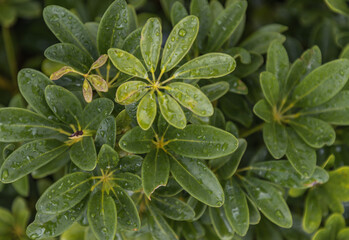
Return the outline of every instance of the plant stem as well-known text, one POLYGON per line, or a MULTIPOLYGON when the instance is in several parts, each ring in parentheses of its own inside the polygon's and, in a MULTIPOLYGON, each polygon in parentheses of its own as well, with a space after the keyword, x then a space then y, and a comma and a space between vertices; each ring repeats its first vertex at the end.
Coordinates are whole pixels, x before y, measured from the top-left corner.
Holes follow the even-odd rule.
POLYGON ((260 124, 253 128, 247 131, 243 132, 240 136, 241 138, 245 138, 259 131, 263 128, 264 124, 263 122, 262 124, 260 124))
POLYGON ((12 40, 11 35, 10 29, 8 27, 2 26, 2 31, 5 48, 11 75, 12 83, 15 88, 17 88, 17 70, 18 72, 17 66, 16 57, 14 48, 12 40))

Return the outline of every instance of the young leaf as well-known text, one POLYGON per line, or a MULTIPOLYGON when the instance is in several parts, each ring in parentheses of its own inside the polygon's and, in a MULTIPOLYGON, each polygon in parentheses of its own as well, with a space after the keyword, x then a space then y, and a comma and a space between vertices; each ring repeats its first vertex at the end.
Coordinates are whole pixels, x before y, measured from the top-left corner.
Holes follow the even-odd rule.
POLYGON ((173 230, 169 225, 165 219, 157 212, 157 209, 155 209, 151 206, 149 206, 148 211, 149 209, 148 219, 149 217, 148 223, 152 234, 154 239, 159 240, 163 239, 170 240, 177 240, 178 238, 174 231, 173 230))
POLYGON ((112 240, 115 238, 117 221, 117 212, 116 207, 114 201, 112 197, 99 191, 93 195, 89 201, 88 206, 87 212, 88 220, 90 226, 93 232, 98 240, 112 240))
POLYGON ((181 129, 185 128, 187 122, 183 111, 179 104, 170 96, 170 95, 162 93, 158 94, 158 101, 160 109, 162 115, 168 123, 177 128, 181 129))
POLYGON ((70 151, 70 156, 73 163, 81 169, 87 171, 91 171, 96 167, 97 161, 97 155, 93 138, 90 136, 85 136, 78 142, 73 144, 70 151))
POLYGON ((48 85, 45 90, 45 98, 47 103, 58 119, 66 123, 71 124, 78 126, 81 119, 82 113, 82 109, 81 104, 76 96, 71 92, 60 86, 48 85))
POLYGON ((147 84, 141 81, 129 81, 125 83, 124 83, 117 89, 115 101, 119 103, 124 105, 128 105, 137 101, 143 97, 148 91, 147 84))
POLYGON ((148 130, 152 125, 155 119, 157 112, 157 105, 155 96, 153 92, 154 91, 151 91, 144 96, 140 102, 137 108, 137 121, 139 126, 144 130, 148 130))
POLYGON ((332 126, 324 121, 315 118, 307 117, 299 117, 299 118, 291 120, 290 123, 291 126, 304 141, 310 146, 314 148, 320 148, 326 145, 330 146, 334 143, 336 134, 332 126))
POLYGON ((231 134, 220 129, 211 126, 201 125, 188 125, 184 130, 180 130, 173 128, 169 129, 165 137, 170 140, 168 147, 173 151, 183 156, 204 159, 211 159, 221 157, 228 155, 232 153, 237 149, 238 145, 238 140, 231 134))
POLYGON ((95 145, 97 149, 101 149, 100 148, 103 144, 107 144, 112 147, 114 147, 116 143, 116 133, 117 131, 116 126, 116 122, 115 117, 111 116, 108 116, 108 117, 101 121, 96 133, 95 140, 95 145))
POLYGON ((309 176, 308 177, 312 175, 315 169, 316 165, 316 153, 314 149, 306 144, 293 130, 289 129, 288 129, 287 133, 288 141, 286 153, 286 155, 288 159, 296 171, 305 176, 305 177, 309 176))
POLYGON ((114 103, 110 100, 106 98, 98 98, 93 101, 87 105, 83 111, 82 116, 82 125, 83 129, 96 130, 97 130, 98 126, 101 122, 104 119, 109 115, 111 114, 114 108, 114 103))
POLYGON ((51 5, 46 7, 43 11, 43 17, 46 24, 58 39, 63 43, 69 43, 73 44, 81 49, 86 52, 92 55, 92 57, 97 58, 97 50, 86 28, 78 18, 77 16, 72 13, 68 10, 62 7, 54 5, 51 5))
POLYGON ((329 62, 317 68, 306 76, 295 88, 292 96, 294 101, 299 106, 306 107, 310 107, 317 106, 324 103, 328 101, 332 98, 343 88, 347 81, 349 77, 349 60, 345 59, 340 59, 329 62))
POLYGON ((5 183, 13 182, 21 178, 31 172, 35 170, 48 163, 67 150, 68 146, 57 140, 51 139, 44 139, 30 142, 23 145, 17 149, 11 154, 7 157, 2 165, 0 170, 1 176, 1 181, 5 183))
POLYGON ((117 47, 121 47, 125 38, 126 38, 128 29, 128 15, 127 4, 125 0, 116 0, 110 5, 103 15, 98 27, 97 40, 98 49, 100 54, 106 54, 110 48, 117 47))
POLYGON ((75 172, 65 176, 60 179, 52 185, 43 193, 39 199, 36 204, 36 209, 40 212, 51 214, 62 213, 73 207, 83 200, 88 193, 90 192, 90 188, 92 183, 91 174, 83 172, 75 172))
POLYGON ((156 71, 161 49, 162 39, 162 32, 161 25, 160 21, 156 18, 150 18, 143 27, 141 35, 140 47, 143 58, 146 65, 149 71, 153 73, 156 71))
POLYGON ((150 199, 151 194, 160 186, 166 186, 167 182, 169 176, 170 166, 169 160, 167 155, 162 149, 156 148, 147 154, 143 162, 142 167, 142 176, 143 190, 147 197, 150 199))
POLYGON ((18 86, 21 93, 24 98, 28 103, 36 112, 45 116, 50 119, 56 119, 53 113, 47 104, 45 100, 44 93, 46 86, 55 84, 46 76, 42 73, 33 69, 25 68, 20 70, 18 74, 18 86))
POLYGON ((104 92, 108 92, 108 85, 106 81, 100 76, 95 74, 90 74, 92 75, 88 75, 86 78, 92 85, 97 91, 104 92))
POLYGON ((176 221, 185 221, 192 220, 194 217, 195 213, 193 209, 187 204, 180 200, 176 198, 170 197, 166 198, 154 197, 151 202, 151 205, 161 212, 164 216, 170 219, 172 219, 176 221))
POLYGON ((113 196, 115 203, 117 211, 117 222, 120 227, 127 230, 137 231, 140 227, 141 225, 139 215, 136 207, 132 199, 131 199, 126 191, 119 187, 114 187, 113 190, 114 195, 113 196))
POLYGON ((140 60, 133 55, 127 52, 120 49, 114 48, 112 48, 108 50, 109 59, 110 58, 114 66, 120 71, 126 74, 144 79, 148 79, 148 75, 146 70, 140 60))
POLYGON ((201 160, 188 158, 177 156, 170 155, 171 172, 176 181, 192 196, 209 206, 216 207, 221 207, 224 201, 224 195, 223 190, 219 182, 214 174, 201 160))
POLYGON ((279 88, 279 82, 273 73, 269 72, 262 72, 260 75, 260 82, 262 91, 264 96, 270 105, 271 107, 276 106, 279 100, 279 93, 280 89, 279 88))
POLYGON ((88 80, 86 79, 84 79, 83 86, 83 90, 82 88, 83 92, 84 100, 88 103, 90 103, 92 101, 93 97, 93 91, 91 86, 88 80))
POLYGON ((213 108, 211 103, 209 99, 197 88, 189 84, 180 82, 177 82, 167 85, 166 91, 182 105, 192 111, 196 115, 205 117, 206 116, 211 116, 213 113, 213 108))
POLYGON ((40 115, 28 110, 19 108, 2 108, 0 111, 0 141, 5 142, 14 142, 27 141, 39 139, 44 138, 49 138, 59 134, 61 130, 54 122, 47 119, 40 115))
POLYGON ((271 221, 275 224, 281 227, 288 228, 292 227, 292 216, 288 207, 285 201, 282 196, 276 188, 271 184, 265 181, 254 178, 248 177, 243 179, 244 186, 252 200, 264 215, 271 221))
POLYGON ((227 181, 224 189, 225 197, 225 202, 223 206, 228 221, 233 229, 237 234, 241 236, 245 236, 249 227, 249 213, 246 196, 236 181, 232 178, 227 181))
POLYGON ((151 151, 155 146, 152 141, 155 135, 152 129, 150 129, 146 131, 143 130, 139 127, 134 127, 133 129, 127 132, 122 137, 119 142, 120 148, 125 151, 128 152, 138 154, 147 153, 151 151))
POLYGON ((161 72, 168 72, 173 68, 183 59, 190 49, 197 35, 199 28, 199 21, 197 17, 190 15, 181 20, 172 30, 166 42, 163 53, 161 61, 161 72))
POLYGON ((273 123, 265 123, 264 127, 263 128, 263 138, 266 145, 269 151, 274 158, 278 159, 285 155, 287 147, 287 135, 286 128, 282 125, 276 122, 271 122, 273 123))
POLYGON ((274 75, 280 86, 280 89, 283 91, 285 84, 289 68, 289 61, 287 53, 281 42, 276 40, 271 43, 268 49, 266 65, 266 70, 274 75))
POLYGON ((90 68, 90 70, 94 70, 102 67, 108 60, 108 55, 106 54, 101 55, 95 62, 93 62, 90 68))
POLYGON ((213 23, 208 33, 207 52, 218 50, 229 38, 238 26, 243 18, 244 15, 247 8, 247 1, 236 1, 220 13, 213 23))
POLYGON ((98 154, 98 167, 104 171, 104 172, 109 171, 115 170, 117 168, 119 160, 119 156, 117 152, 110 146, 106 144, 104 144, 101 148, 98 154))
POLYGON ((67 66, 65 66, 61 68, 55 72, 50 75, 50 80, 58 80, 67 74, 72 73, 80 73, 72 68, 73 67, 67 66))
POLYGON ((173 26, 175 26, 179 21, 189 15, 184 5, 180 2, 176 1, 172 6, 171 8, 170 17, 172 25, 173 26))
POLYGON ((302 224, 303 228, 306 232, 311 233, 318 229, 321 223, 323 213, 322 210, 320 202, 318 198, 316 190, 312 189, 311 189, 306 196, 305 207, 302 224))
POLYGON ((81 49, 75 45, 70 43, 59 43, 54 45, 53 45, 46 49, 44 53, 45 57, 52 61, 67 65, 71 67, 80 72, 84 73, 88 72, 93 61, 92 57, 86 52, 81 49))

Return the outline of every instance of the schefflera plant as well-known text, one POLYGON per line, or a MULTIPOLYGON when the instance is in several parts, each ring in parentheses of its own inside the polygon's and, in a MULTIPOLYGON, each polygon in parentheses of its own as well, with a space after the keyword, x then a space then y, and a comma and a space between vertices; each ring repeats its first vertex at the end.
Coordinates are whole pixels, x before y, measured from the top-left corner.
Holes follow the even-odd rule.
POLYGON ((29 225, 27 229, 28 236, 32 239, 45 239, 49 237, 55 237, 60 235, 76 221, 88 221, 88 224, 97 239, 102 240, 111 240, 115 239, 117 228, 132 231, 137 231, 140 227, 140 220, 136 206, 127 191, 139 191, 142 187, 141 179, 135 174, 127 172, 123 172, 120 166, 118 153, 108 144, 104 144, 101 148, 98 155, 98 163, 96 169, 92 172, 85 172, 77 171, 66 175, 48 188, 41 196, 36 204, 37 213, 34 222, 29 225))
POLYGON ((209 53, 191 60, 181 65, 182 59, 186 56, 195 40, 199 30, 199 21, 197 17, 193 16, 187 16, 176 24, 169 35, 163 50, 159 72, 158 76, 156 76, 161 49, 162 39, 162 33, 160 21, 156 18, 150 18, 142 29, 140 41, 140 48, 143 59, 141 60, 129 53, 120 49, 112 48, 108 50, 109 57, 116 68, 122 72, 140 79, 126 82, 119 86, 117 90, 115 101, 123 105, 128 105, 140 101, 137 108, 137 121, 140 127, 145 130, 149 129, 153 123, 157 114, 157 105, 159 105, 161 114, 168 123, 177 128, 182 129, 186 126, 187 120, 184 112, 179 104, 188 109, 198 116, 207 117, 213 115, 213 108, 211 103, 205 94, 196 87, 190 84, 180 81, 169 83, 170 81, 177 80, 207 79, 220 77, 230 73, 235 69, 236 64, 234 58, 226 54, 220 53, 209 53), (147 73, 151 72, 151 78, 147 73), (142 62, 144 60, 145 67, 142 62))
MULTIPOLYGON (((20 108, 6 108, 0 109, 0 141, 4 142, 21 143, 22 145, 7 157, 1 167, 0 171, 1 181, 5 183, 13 182, 30 173, 36 171, 37 176, 45 176, 55 171, 64 165, 70 160, 82 170, 93 170, 97 162, 97 157, 94 137, 101 131, 98 129, 101 122, 114 110, 114 103, 110 100, 106 98, 102 98, 94 100, 83 108, 81 103, 73 93, 55 84, 43 74, 33 69, 22 69, 18 75, 18 85, 22 95, 28 103, 31 110, 20 108)), ((113 124, 109 126, 115 125, 115 119, 112 119, 113 124)))
POLYGON ((266 71, 260 74, 260 83, 265 99, 260 100, 254 107, 255 114, 266 122, 263 127, 263 139, 270 153, 274 158, 279 159, 285 155, 295 169, 305 177, 311 176, 314 172, 316 165, 316 150, 326 145, 333 145, 336 135, 332 125, 349 125, 347 104, 349 100, 349 95, 346 90, 342 90, 349 78, 349 61, 345 59, 334 60, 321 66, 321 52, 317 46, 305 51, 301 57, 290 66, 287 52, 279 41, 275 41, 269 46, 266 65, 266 71))

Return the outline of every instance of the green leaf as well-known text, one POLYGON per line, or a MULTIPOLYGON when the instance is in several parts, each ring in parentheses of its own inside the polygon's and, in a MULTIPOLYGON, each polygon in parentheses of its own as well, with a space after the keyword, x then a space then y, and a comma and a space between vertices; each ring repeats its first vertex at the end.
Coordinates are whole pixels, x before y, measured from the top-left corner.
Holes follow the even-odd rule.
POLYGON ((57 124, 45 118, 40 115, 28 110, 20 108, 0 108, 0 141, 5 142, 13 142, 28 141, 43 138, 49 138, 59 134, 61 130, 60 128, 57 128, 57 124))
POLYGON ((32 172, 32 177, 38 179, 43 178, 54 173, 58 171, 68 164, 69 161, 70 163, 70 158, 69 151, 66 151, 55 158, 47 164, 46 164, 43 166, 32 172))
POLYGON ((241 138, 237 140, 239 141, 237 150, 230 156, 228 161, 218 170, 219 176, 220 176, 225 179, 228 179, 232 177, 235 173, 246 150, 247 146, 247 141, 244 139, 241 138))
POLYGON ((216 78, 224 76, 234 71, 236 64, 234 58, 227 54, 221 53, 209 53, 189 61, 177 69, 173 76, 176 79, 205 79, 216 78))
POLYGON ((113 190, 114 195, 114 199, 117 211, 117 218, 118 226, 119 226, 123 229, 129 230, 136 231, 140 228, 141 225, 139 215, 136 207, 132 199, 131 199, 126 191, 119 187, 114 187, 113 190))
POLYGON ((16 191, 18 193, 22 196, 28 196, 29 194, 29 181, 28 176, 25 176, 21 178, 12 183, 12 185, 16 191))
POLYGON ((172 26, 174 26, 182 19, 188 16, 188 13, 184 5, 180 2, 177 1, 172 5, 170 15, 172 26))
POLYGON ((172 30, 166 42, 163 53, 161 61, 161 72, 168 72, 173 68, 183 59, 190 49, 197 35, 199 28, 199 21, 197 17, 190 15, 181 20, 172 30))
POLYGON ((349 8, 346 1, 344 0, 325 0, 325 2, 330 9, 335 12, 340 14, 348 16, 349 14, 349 8))
POLYGON ((265 98, 270 105, 276 107, 277 104, 279 100, 279 90, 280 92, 279 82, 278 80, 273 73, 269 72, 262 72, 260 75, 260 82, 262 91, 265 98))
POLYGON ((116 122, 115 117, 111 116, 108 116, 108 117, 101 121, 96 133, 95 140, 95 145, 98 150, 103 144, 107 144, 112 147, 114 147, 116 143, 116 133, 117 131, 116 126, 116 122))
POLYGON ((285 201, 282 196, 276 188, 271 184, 265 181, 254 178, 249 177, 243 179, 244 186, 252 200, 264 215, 271 221, 275 224, 281 227, 286 228, 290 228, 292 225, 292 216, 288 207, 285 201))
POLYGON ((176 181, 192 196, 209 206, 218 207, 222 205, 224 201, 224 195, 223 190, 219 182, 213 172, 207 167, 203 161, 196 159, 187 158, 183 157, 170 155, 171 172, 176 181))
POLYGON ((175 99, 182 105, 187 108, 195 114, 199 116, 211 116, 213 113, 213 107, 210 101, 203 92, 202 92, 197 88, 189 84, 180 82, 176 82, 168 85, 167 84, 166 91, 175 99))
POLYGON ((133 191, 139 191, 142 187, 142 181, 140 177, 138 175, 127 172, 123 172, 125 173, 118 173, 113 175, 115 179, 114 180, 117 185, 126 190, 133 191))
POLYGON ((326 145, 330 146, 334 143, 336 134, 332 126, 329 124, 319 119, 308 117, 301 117, 292 120, 291 119, 289 123, 291 126, 304 141, 310 146, 314 148, 320 148, 326 145))
POLYGON ((197 40, 198 46, 200 50, 203 50, 204 46, 204 42, 207 34, 209 30, 211 23, 211 13, 209 4, 207 0, 192 0, 190 4, 190 14, 198 17, 200 24, 199 31, 197 36, 197 40))
POLYGON ((265 123, 264 127, 263 128, 263 138, 266 145, 270 153, 274 158, 278 159, 285 155, 287 147, 287 135, 286 128, 282 125, 276 122, 272 122, 270 123, 265 123))
POLYGON ((143 58, 146 65, 149 71, 153 73, 156 71, 161 49, 162 39, 162 30, 160 21, 156 18, 149 18, 142 30, 140 43, 140 47, 143 58))
POLYGON ((73 207, 83 200, 88 193, 90 192, 90 188, 92 184, 91 174, 83 172, 75 172, 65 176, 60 179, 52 185, 43 193, 39 199, 36 204, 36 209, 40 212, 51 214, 61 213, 73 207))
POLYGON ((149 227, 151 231, 153 239, 158 240, 166 239, 167 240, 177 240, 178 238, 174 231, 173 230, 169 225, 165 219, 157 212, 157 209, 155 209, 151 206, 149 206, 148 210, 149 212, 148 217, 148 221, 149 227))
POLYGON ((87 213, 89 225, 96 237, 100 240, 113 240, 115 236, 116 232, 117 220, 117 212, 115 204, 113 199, 111 196, 107 195, 100 191, 98 191, 93 195, 89 201, 88 206, 87 213))
POLYGON ((307 233, 311 233, 317 230, 319 227, 321 223, 322 218, 322 214, 323 214, 320 202, 316 190, 312 189, 308 192, 305 202, 305 207, 302 224, 303 228, 307 233))
POLYGON ((83 200, 73 207, 66 211, 62 213, 56 214, 48 214, 40 212, 37 213, 36 217, 34 222, 30 224, 27 228, 26 233, 31 239, 46 239, 50 237, 55 237, 60 235, 70 227, 81 215, 85 211, 86 207, 86 200, 83 200))
POLYGON ((77 97, 71 92, 62 87, 53 85, 48 85, 45 90, 45 98, 47 103, 58 119, 64 122, 69 124, 78 125, 82 115, 82 108, 80 103, 77 97))
POLYGON ((98 49, 100 54, 104 54, 108 52, 108 49, 115 47, 121 47, 125 38, 126 38, 128 29, 128 14, 127 5, 125 0, 116 0, 110 5, 103 15, 98 27, 97 40, 98 49))
POLYGON ((27 206, 27 205, 26 201, 22 198, 20 197, 16 197, 13 202, 11 208, 14 217, 14 221, 16 225, 24 229, 27 227, 28 221, 30 216, 30 212, 27 206))
POLYGON ((116 169, 118 165, 119 160, 119 156, 117 152, 110 146, 106 144, 104 144, 101 148, 98 154, 98 167, 104 171, 104 172, 108 171, 112 171, 116 169))
POLYGON ((234 75, 239 76, 237 77, 243 78, 248 76, 252 74, 258 70, 263 64, 264 60, 262 55, 258 53, 252 52, 250 52, 251 58, 251 62, 248 64, 239 63, 241 62, 238 58, 237 61, 237 66, 234 72, 234 75))
POLYGON ((63 43, 70 43, 75 45, 84 51, 92 55, 92 57, 97 58, 97 50, 89 34, 87 29, 74 13, 72 13, 68 10, 62 7, 54 5, 46 6, 43 12, 43 17, 46 24, 56 37, 63 43))
POLYGON ((287 93, 290 93, 299 82, 306 76, 315 69, 320 66, 321 66, 321 52, 318 46, 314 46, 303 53, 301 57, 294 62, 290 68, 289 73, 288 73, 285 85, 285 89, 287 93))
POLYGON ((256 31, 246 38, 240 45, 240 47, 244 48, 249 51, 261 54, 267 53, 269 47, 271 43, 271 42, 276 41, 283 42, 287 39, 283 35, 277 32, 256 31))
POLYGON ((142 28, 140 28, 133 31, 133 32, 128 35, 123 44, 123 45, 122 49, 132 54, 135 54, 136 50, 139 49, 140 45, 141 35, 142 28))
POLYGON ((234 232, 225 214, 224 209, 223 207, 218 208, 214 208, 210 207, 209 210, 209 214, 211 222, 215 231, 219 238, 220 239, 232 239, 233 235, 234 237, 234 232))
POLYGON ((261 219, 261 216, 259 211, 255 204, 248 196, 247 194, 246 196, 248 201, 246 202, 248 203, 249 215, 250 221, 249 221, 251 225, 255 225, 259 223, 261 219))
POLYGON ((198 158, 203 159, 209 159, 221 157, 228 155, 232 153, 237 149, 238 145, 238 140, 231 134, 227 132, 217 128, 211 126, 199 125, 191 124, 193 125, 188 125, 184 130, 180 130, 173 128, 169 129, 165 137, 170 140, 168 147, 172 150, 178 154, 188 157, 198 158))
POLYGON ((89 71, 90 67, 93 62, 93 59, 89 54, 82 50, 80 48, 73 44, 67 43, 59 43, 51 46, 45 50, 44 54, 46 58, 52 61, 67 65, 82 73, 86 73, 89 71))
POLYGON ((236 94, 230 93, 228 93, 220 99, 219 104, 220 108, 227 118, 229 120, 233 120, 241 124, 247 128, 249 128, 253 120, 253 114, 248 102, 246 100, 243 96, 236 94))
POLYGON ((70 151, 70 156, 73 163, 81 169, 87 171, 91 171, 96 167, 97 161, 97 155, 94 142, 92 136, 83 136, 81 140, 76 143, 73 144, 70 151))
POLYGON ((83 129, 96 130, 101 122, 103 120, 109 115, 111 114, 114 108, 114 103, 110 100, 106 98, 99 98, 94 100, 86 106, 82 114, 82 125, 83 129))
POLYGON ((166 186, 169 177, 170 165, 168 157, 166 153, 162 149, 156 148, 149 152, 146 156, 143 162, 142 167, 142 178, 143 190, 147 197, 150 199, 151 194, 158 188, 161 186, 166 186))
POLYGON ((140 102, 137 108, 137 121, 139 126, 144 130, 148 130, 152 125, 155 119, 157 112, 157 105, 155 96, 153 91, 151 91, 144 96, 140 102))
POLYGON ((236 1, 220 13, 213 23, 209 31, 208 36, 207 48, 207 52, 215 51, 219 49, 226 42, 236 29, 242 20, 244 16, 245 12, 247 8, 247 1, 236 1))
POLYGON ((295 132, 290 129, 288 129, 287 133, 288 137, 288 141, 287 146, 286 155, 288 159, 296 171, 297 170, 302 176, 303 174, 306 178, 312 175, 315 169, 316 165, 316 153, 314 149, 306 144, 295 132))
POLYGON ((177 128, 181 129, 185 128, 187 122, 183 111, 179 104, 169 95, 165 93, 165 94, 159 92, 158 95, 158 101, 160 109, 162 115, 168 123, 177 128))
POLYGON ((114 48, 112 48, 108 50, 109 59, 110 58, 114 66, 120 71, 126 74, 144 79, 148 79, 148 75, 146 70, 140 60, 133 55, 127 52, 120 49, 114 48))
POLYGON ((303 176, 295 170, 291 164, 286 160, 278 160, 276 161, 269 161, 256 163, 251 166, 251 171, 259 176, 267 179, 283 187, 292 188, 306 188, 311 187, 318 184, 323 184, 327 182, 329 178, 328 173, 324 169, 320 167, 316 167, 313 174, 308 177, 303 176))
POLYGON ((251 62, 251 55, 246 49, 239 47, 234 47, 226 50, 224 52, 235 58, 235 59, 238 58, 240 59, 241 63, 246 64, 250 64, 251 62))
POLYGON ((349 108, 348 104, 349 98, 349 92, 348 90, 344 90, 340 92, 337 95, 327 102, 319 106, 311 108, 304 109, 301 113, 303 115, 315 115, 315 117, 323 120, 331 124, 338 125, 348 125, 349 123, 349 108))
POLYGON ((272 110, 270 106, 266 100, 264 99, 263 99, 259 101, 254 105, 253 111, 255 114, 256 115, 263 120, 268 123, 270 123, 273 121, 273 117, 272 110))
POLYGON ((233 229, 238 235, 242 236, 246 235, 247 231, 249 227, 249 211, 245 194, 240 187, 236 181, 232 178, 226 182, 224 190, 225 196, 225 202, 223 206, 227 219, 231 225, 233 229))
POLYGON ((56 140, 52 139, 46 139, 42 140, 38 140, 27 143, 23 145, 14 151, 5 161, 2 166, 0 170, 1 174, 1 181, 5 183, 13 182, 33 171, 48 163, 67 150, 68 146, 56 140))
POLYGON ((139 127, 134 127, 133 129, 125 133, 121 138, 119 142, 120 148, 125 151, 127 152, 139 154, 146 153, 150 152, 152 148, 156 147, 155 146, 152 141, 154 137, 154 133, 152 129, 145 131, 143 130, 139 127))
POLYGON ((349 188, 347 182, 348 177, 349 173, 349 167, 347 166, 343 166, 329 173, 330 177, 329 180, 324 186, 328 192, 336 198, 343 202, 345 202, 349 201, 349 188))
POLYGON ((163 186, 161 187, 156 190, 156 194, 157 196, 166 197, 171 197, 176 195, 182 191, 183 190, 181 186, 177 183, 173 177, 169 177, 166 186, 163 186))
POLYGON ((298 106, 307 107, 311 107, 319 105, 324 103, 328 101, 332 98, 343 88, 347 81, 349 77, 349 60, 345 59, 340 59, 329 62, 317 68, 306 76, 295 88, 292 96, 295 104, 296 102, 298 106))
POLYGON ((349 228, 347 227, 345 228, 340 230, 337 235, 337 240, 347 240, 347 236, 349 235, 349 228))
POLYGON ((108 92, 108 83, 100 76, 95 74, 91 74, 86 77, 86 81, 87 79, 97 91, 102 92, 108 92))
POLYGON ((148 91, 149 89, 146 83, 141 81, 129 81, 125 83, 124 83, 117 89, 115 101, 123 105, 127 105, 135 102, 142 98, 148 91))
POLYGON ((201 90, 207 97, 211 102, 217 100, 226 94, 229 90, 229 83, 228 83, 224 81, 220 81, 212 84, 206 85, 201 88, 201 90))
POLYGON ((45 116, 50 119, 55 119, 55 117, 48 105, 47 105, 45 100, 44 93, 46 86, 55 84, 46 76, 40 72, 33 69, 25 68, 20 70, 18 74, 18 86, 21 93, 24 98, 33 109, 37 112, 45 116))
POLYGON ((188 205, 194 210, 195 214, 194 218, 192 218, 192 221, 196 221, 202 217, 206 210, 207 206, 193 197, 190 196, 187 202, 188 205))
POLYGON ((281 91, 285 90, 284 89, 287 76, 289 68, 289 62, 288 55, 285 49, 280 41, 276 40, 271 43, 268 49, 266 65, 266 70, 274 75, 280 86, 281 91))
POLYGON ((163 198, 157 197, 153 197, 151 204, 154 208, 155 206, 157 210, 159 210, 161 214, 170 219, 172 219, 176 221, 186 221, 191 220, 194 218, 195 214, 194 210, 187 204, 182 201, 178 199, 173 197, 163 198))
POLYGON ((121 172, 128 172, 132 173, 137 174, 141 171, 141 167, 143 162, 143 158, 141 156, 135 155, 127 155, 123 157, 122 157, 119 162, 118 169, 121 172))

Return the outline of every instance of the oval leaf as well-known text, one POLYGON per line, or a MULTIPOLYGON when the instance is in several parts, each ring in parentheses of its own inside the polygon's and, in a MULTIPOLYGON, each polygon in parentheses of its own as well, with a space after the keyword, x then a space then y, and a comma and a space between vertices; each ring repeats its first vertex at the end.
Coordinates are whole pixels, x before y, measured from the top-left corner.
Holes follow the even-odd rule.
POLYGON ((119 86, 121 87, 117 89, 115 101, 121 104, 126 105, 136 102, 144 96, 148 90, 147 85, 146 83, 139 81, 129 81, 119 86))
POLYGON ((137 121, 140 127, 144 130, 148 130, 152 125, 155 119, 157 112, 157 105, 155 96, 153 92, 154 91, 151 91, 144 96, 140 102, 137 108, 137 121))
POLYGON ((155 146, 152 141, 155 136, 153 130, 149 130, 145 131, 143 130, 139 127, 134 127, 133 129, 127 132, 122 137, 119 142, 120 148, 127 152, 139 154, 146 153, 150 152, 153 147, 155 147, 155 146))
POLYGON ((158 95, 158 101, 160 109, 162 115, 168 123, 177 128, 182 129, 186 126, 187 121, 183 111, 179 104, 170 96, 167 94, 163 94, 159 92, 158 95))

